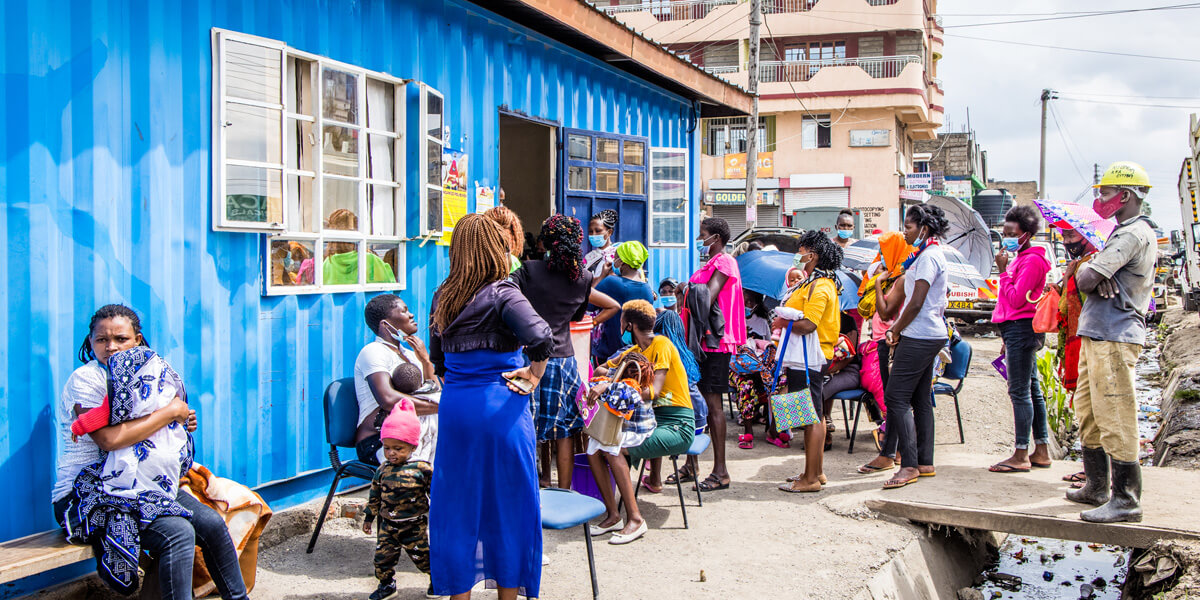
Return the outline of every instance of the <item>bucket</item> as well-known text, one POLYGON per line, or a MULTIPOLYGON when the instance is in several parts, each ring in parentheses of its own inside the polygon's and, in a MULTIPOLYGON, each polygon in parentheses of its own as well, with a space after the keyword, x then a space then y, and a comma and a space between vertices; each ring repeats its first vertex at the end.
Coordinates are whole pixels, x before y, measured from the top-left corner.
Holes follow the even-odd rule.
POLYGON ((591 333, 593 326, 591 315, 585 315, 582 320, 570 323, 570 332, 572 345, 574 350, 575 358, 581 379, 585 382, 589 380, 591 333))
MULTIPOLYGON (((587 454, 574 454, 574 467, 571 479, 571 489, 583 495, 589 496, 597 499, 603 501, 599 488, 587 460, 587 454)), ((610 474, 610 489, 615 491, 615 482, 610 474)))

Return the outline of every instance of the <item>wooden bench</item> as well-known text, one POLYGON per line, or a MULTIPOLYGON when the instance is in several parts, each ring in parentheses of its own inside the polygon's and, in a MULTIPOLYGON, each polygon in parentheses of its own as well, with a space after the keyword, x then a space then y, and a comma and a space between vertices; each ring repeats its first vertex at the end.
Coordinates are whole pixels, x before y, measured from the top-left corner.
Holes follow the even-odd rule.
POLYGON ((94 558, 92 547, 68 544, 62 531, 57 529, 26 536, 0 544, 0 584, 9 582, 71 564, 94 558))

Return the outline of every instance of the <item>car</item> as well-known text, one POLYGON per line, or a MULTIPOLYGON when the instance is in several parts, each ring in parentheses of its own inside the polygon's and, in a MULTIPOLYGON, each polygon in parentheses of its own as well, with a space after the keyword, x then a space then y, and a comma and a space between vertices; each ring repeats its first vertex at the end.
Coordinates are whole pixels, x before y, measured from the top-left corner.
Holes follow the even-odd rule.
POLYGON ((733 250, 735 255, 745 251, 745 246, 755 241, 765 247, 772 246, 779 251, 787 253, 796 253, 799 248, 799 239, 806 229, 791 227, 755 227, 744 231, 733 239, 729 245, 733 250))
MULTIPOLYGON (((999 273, 993 262, 987 281, 987 288, 975 290, 950 282, 949 301, 944 315, 948 318, 955 318, 972 325, 978 321, 990 321, 996 304, 999 273)), ((1044 248, 1051 261, 1051 269, 1047 276, 1048 283, 1061 281, 1066 254, 1061 242, 1044 239, 1035 239, 1033 244, 1044 248)))

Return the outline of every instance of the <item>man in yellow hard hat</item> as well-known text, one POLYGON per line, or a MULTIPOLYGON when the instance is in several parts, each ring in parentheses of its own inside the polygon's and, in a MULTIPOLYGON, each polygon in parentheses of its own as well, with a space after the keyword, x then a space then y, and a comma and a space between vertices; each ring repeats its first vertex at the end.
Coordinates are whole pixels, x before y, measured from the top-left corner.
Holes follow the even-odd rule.
POLYGON ((1087 481, 1082 489, 1067 491, 1067 499, 1099 507, 1081 512, 1082 520, 1097 522, 1141 521, 1141 477, 1139 459, 1138 407, 1134 391, 1134 367, 1146 338, 1146 314, 1151 300, 1158 241, 1147 219, 1141 215, 1141 205, 1151 186, 1145 170, 1134 162, 1119 162, 1109 166, 1096 187, 1093 207, 1103 218, 1116 218, 1117 225, 1101 251, 1075 274, 1079 291, 1086 295, 1079 318, 1078 334, 1081 339, 1078 380, 1074 403, 1083 449, 1083 460, 1087 481))

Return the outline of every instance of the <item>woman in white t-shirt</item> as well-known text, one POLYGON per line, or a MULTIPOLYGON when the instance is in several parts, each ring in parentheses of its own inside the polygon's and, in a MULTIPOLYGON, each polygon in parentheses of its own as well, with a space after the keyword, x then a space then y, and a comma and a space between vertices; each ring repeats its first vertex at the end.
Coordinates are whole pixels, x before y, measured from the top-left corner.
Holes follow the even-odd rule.
POLYGON ((438 406, 428 395, 414 396, 401 394, 392 386, 391 373, 404 361, 420 366, 426 381, 436 381, 434 368, 425 345, 417 335, 418 325, 415 317, 400 298, 392 294, 382 294, 371 299, 364 310, 365 323, 377 337, 361 349, 354 363, 354 381, 359 410, 356 449, 359 460, 377 466, 382 456, 382 443, 379 436, 379 430, 383 419, 402 398, 406 397, 412 400, 422 424, 422 442, 414 452, 413 456, 432 463, 437 425, 436 418, 438 406))
MULTIPOLYGON (((931 392, 934 363, 939 351, 949 342, 944 314, 947 304, 948 283, 947 262, 938 239, 948 230, 948 222, 940 207, 916 205, 906 209, 904 239, 917 250, 904 263, 904 304, 895 320, 884 336, 894 358, 888 374, 885 390, 888 435, 896 436, 903 466, 882 486, 886 489, 903 487, 923 477, 933 476, 934 422, 931 392)), ((860 468, 860 472, 883 471, 894 467, 893 456, 882 454, 860 468)))
MULTIPOLYGON (((146 344, 138 315, 127 306, 111 304, 101 307, 91 318, 87 334, 80 347, 79 358, 83 365, 70 374, 56 406, 56 433, 58 450, 55 458, 56 476, 51 496, 56 521, 62 526, 67 522, 67 511, 77 510, 78 500, 73 483, 83 468, 101 460, 103 453, 138 444, 173 422, 185 425, 189 431, 195 431, 197 424, 195 413, 178 397, 165 407, 147 416, 104 427, 72 440, 71 426, 77 417, 102 404, 108 388, 107 360, 112 354, 146 344)), ((158 559, 158 580, 162 597, 192 597, 192 571, 195 547, 199 546, 221 597, 225 599, 245 599, 247 595, 236 552, 223 518, 190 494, 181 491, 177 498, 179 504, 192 513, 192 517, 160 516, 139 531, 141 549, 158 559)))

